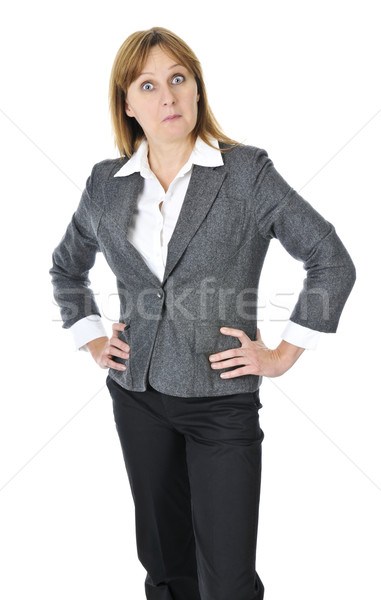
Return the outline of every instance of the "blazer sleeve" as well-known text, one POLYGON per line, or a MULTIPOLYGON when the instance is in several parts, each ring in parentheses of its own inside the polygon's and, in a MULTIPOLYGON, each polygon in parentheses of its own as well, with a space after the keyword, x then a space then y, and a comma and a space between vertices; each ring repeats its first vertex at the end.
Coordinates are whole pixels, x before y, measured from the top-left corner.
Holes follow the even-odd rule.
POLYGON ((261 235, 266 239, 277 238, 291 256, 302 262, 307 273, 297 302, 290 318, 292 322, 311 329, 328 333, 336 332, 341 313, 356 279, 356 272, 352 259, 337 234, 333 225, 325 219, 303 198, 289 185, 277 171, 265 150, 260 149, 257 157, 259 169, 254 191, 257 224, 261 235))
POLYGON ((53 252, 52 257, 53 266, 49 271, 52 280, 54 297, 59 307, 63 323, 63 328, 68 328, 81 319, 90 315, 101 315, 93 293, 90 287, 89 272, 95 263, 96 255, 100 250, 97 242, 96 231, 96 211, 92 205, 92 185, 94 169, 88 180, 79 204, 60 242, 53 252))

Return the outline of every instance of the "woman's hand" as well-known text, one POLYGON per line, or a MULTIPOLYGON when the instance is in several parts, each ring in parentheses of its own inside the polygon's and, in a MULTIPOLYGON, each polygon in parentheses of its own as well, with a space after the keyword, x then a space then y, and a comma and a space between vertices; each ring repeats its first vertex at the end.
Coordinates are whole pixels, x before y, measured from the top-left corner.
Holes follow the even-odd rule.
POLYGON ((125 359, 129 359, 130 350, 130 346, 118 338, 118 331, 123 331, 125 327, 125 323, 113 323, 112 328, 113 332, 111 338, 103 337, 97 338, 87 343, 87 346, 93 358, 101 368, 110 368, 118 370, 125 370, 126 366, 112 360, 112 356, 116 356, 125 359))
POLYGON ((240 365, 239 367, 231 371, 221 373, 220 378, 232 378, 250 374, 271 377, 276 377, 281 375, 287 371, 296 361, 305 349, 293 345, 283 340, 276 349, 270 349, 266 347, 261 338, 259 329, 257 329, 257 341, 252 341, 242 330, 224 327, 220 330, 223 334, 237 337, 241 343, 241 347, 227 350, 219 353, 210 355, 209 359, 212 369, 220 369, 240 365))

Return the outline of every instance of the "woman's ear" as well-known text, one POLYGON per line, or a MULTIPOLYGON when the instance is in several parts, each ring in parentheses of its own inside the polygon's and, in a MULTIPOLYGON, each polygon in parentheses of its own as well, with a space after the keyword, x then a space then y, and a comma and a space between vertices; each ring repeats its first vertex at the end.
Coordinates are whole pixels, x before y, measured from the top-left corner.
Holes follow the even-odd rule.
POLYGON ((125 101, 125 111, 128 117, 134 117, 135 116, 129 105, 127 101, 125 101))

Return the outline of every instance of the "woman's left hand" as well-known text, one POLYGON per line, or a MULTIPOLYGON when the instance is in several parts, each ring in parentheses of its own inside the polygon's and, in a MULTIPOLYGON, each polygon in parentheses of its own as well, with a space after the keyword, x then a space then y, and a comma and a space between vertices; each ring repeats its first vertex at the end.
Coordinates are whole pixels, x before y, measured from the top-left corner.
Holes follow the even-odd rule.
POLYGON ((296 361, 305 349, 293 345, 283 340, 276 349, 268 349, 262 340, 259 329, 257 329, 257 338, 254 342, 248 337, 244 331, 237 329, 224 327, 220 330, 222 334, 237 337, 241 344, 241 348, 234 348, 215 354, 210 355, 209 359, 212 369, 220 369, 241 365, 237 368, 220 374, 220 378, 232 378, 244 375, 257 375, 271 377, 277 377, 285 373, 296 361))

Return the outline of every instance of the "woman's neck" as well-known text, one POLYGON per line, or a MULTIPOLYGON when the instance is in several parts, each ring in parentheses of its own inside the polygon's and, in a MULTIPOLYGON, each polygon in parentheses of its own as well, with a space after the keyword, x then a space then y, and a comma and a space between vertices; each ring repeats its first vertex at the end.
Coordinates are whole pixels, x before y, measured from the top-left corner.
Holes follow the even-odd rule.
POLYGON ((174 142, 169 144, 164 144, 160 145, 156 144, 148 143, 148 160, 152 171, 166 190, 168 189, 170 183, 175 177, 178 172, 187 162, 192 152, 194 145, 192 140, 188 139, 178 143, 174 142))

